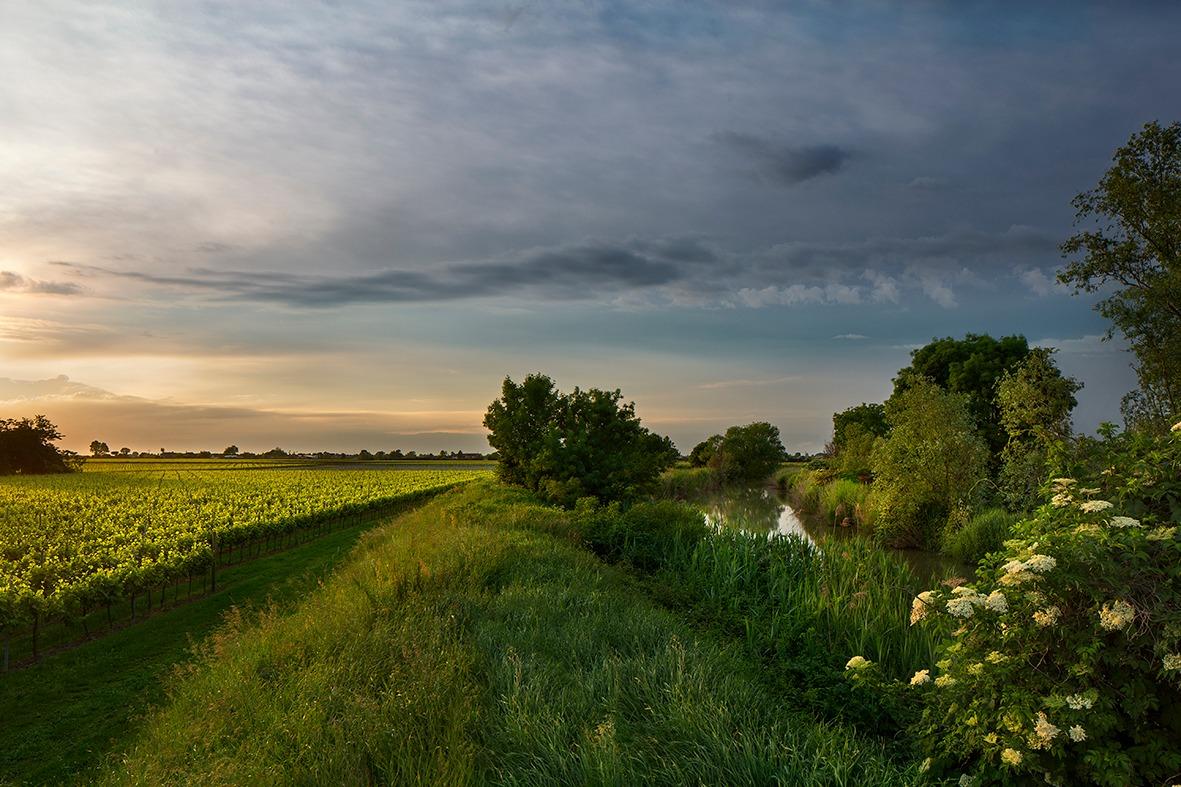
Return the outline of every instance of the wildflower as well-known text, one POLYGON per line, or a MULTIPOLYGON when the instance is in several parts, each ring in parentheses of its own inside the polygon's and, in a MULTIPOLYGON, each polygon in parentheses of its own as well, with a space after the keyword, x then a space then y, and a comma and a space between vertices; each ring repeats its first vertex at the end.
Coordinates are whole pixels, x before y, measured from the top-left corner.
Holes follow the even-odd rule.
POLYGON ((910 681, 910 685, 914 686, 921 685, 928 683, 931 681, 929 669, 924 669, 916 672, 910 681))
POLYGON ((993 745, 998 744, 998 737, 996 733, 989 733, 983 737, 986 742, 993 745))
POLYGON ((1007 765, 1016 766, 1022 762, 1022 756, 1020 752, 1011 748, 1005 748, 1001 755, 1002 762, 1007 765))
POLYGON ((872 662, 859 655, 858 655, 851 658, 846 665, 846 670, 860 670, 870 666, 872 662))
POLYGON ((1065 478, 1058 478, 1052 479, 1052 483, 1055 488, 1064 489, 1077 483, 1075 479, 1063 477, 1065 478))
POLYGON ((1072 501, 1072 496, 1067 492, 1060 492, 1051 497, 1051 504, 1056 507, 1062 508, 1068 506, 1072 501))
POLYGON ((1119 600, 1109 605, 1105 604, 1099 613, 1101 626, 1105 629, 1110 630, 1122 629, 1131 623, 1135 615, 1133 607, 1125 601, 1119 600))
POLYGON ((1086 513, 1098 513, 1112 508, 1113 506, 1109 501, 1101 500, 1090 500, 1080 504, 1080 510, 1086 513))
POLYGON ((1034 728, 1034 733, 1037 742, 1033 744, 1035 748, 1048 748, 1053 739, 1059 734, 1060 730, 1050 722, 1044 712, 1038 712, 1037 721, 1034 728))
POLYGON ((976 590, 968 586, 957 586, 952 591, 953 595, 959 596, 970 595, 976 595, 976 590))
POLYGON ((1132 517, 1122 516, 1114 516, 1109 520, 1109 524, 1114 527, 1121 528, 1136 527, 1140 525, 1140 521, 1132 517))
POLYGON ((1008 608, 1007 600, 1004 594, 1000 590, 991 592, 985 600, 985 607, 991 611, 999 613, 1003 613, 1007 612, 1008 608))
POLYGON ((1001 567, 1007 574, 1015 574, 1025 570, 1026 566, 1024 562, 1017 560, 1011 560, 1001 567))
POLYGON ((1081 742, 1086 740, 1086 736, 1085 729, 1080 725, 1073 725, 1069 731, 1069 736, 1073 742, 1081 742))
POLYGON ((1166 654, 1163 658, 1163 668, 1168 671, 1174 671, 1181 670, 1181 654, 1172 653, 1174 654, 1166 654))
POLYGON ((1040 604, 1044 602, 1045 598, 1044 594, 1036 590, 1034 591, 1029 591, 1026 595, 1027 600, 1035 604, 1040 604))
POLYGON ((1102 490, 1099 488, 1081 488, 1078 493, 1089 496, 1097 494, 1102 490))
POLYGON ((956 679, 948 675, 940 675, 934 682, 936 687, 942 688, 952 686, 958 683, 956 679))
POLYGON ((1098 526, 1092 523, 1086 523, 1076 527, 1074 531, 1076 534, 1093 536, 1099 534, 1100 530, 1098 526))
POLYGON ((975 782, 975 778, 969 774, 964 773, 966 774, 962 774, 958 781, 958 787, 971 787, 975 782))
POLYGON ((984 667, 983 663, 978 662, 971 665, 966 669, 968 673, 974 676, 980 676, 983 672, 984 667))
POLYGON ((994 664, 998 664, 1007 661, 1007 657, 999 651, 994 650, 985 657, 987 661, 994 664))
POLYGON ((974 613, 974 605, 971 600, 962 597, 949 600, 946 605, 947 612, 955 617, 966 618, 972 617, 974 613))
POLYGON ((1057 621, 1061 612, 1057 606, 1051 606, 1042 610, 1036 611, 1033 615, 1034 620, 1040 627, 1048 627, 1054 625, 1057 621))
POLYGON ((1008 586, 1015 586, 1027 581, 1036 579, 1038 575, 1026 570, 1021 570, 1016 572, 1004 574, 999 581, 1000 584, 1008 586))
POLYGON ((1090 709, 1093 705, 1093 699, 1083 694, 1068 695, 1065 699, 1067 704, 1071 709, 1076 710, 1090 709))
POLYGON ((910 624, 913 625, 925 618, 929 612, 932 605, 934 595, 932 591, 923 591, 913 600, 910 617, 910 624))
POLYGON ((1171 432, 1176 433, 1181 432, 1181 422, 1178 422, 1171 427, 1171 432))
POLYGON ((1149 532, 1146 538, 1153 541, 1162 541, 1171 540, 1176 532, 1177 528, 1175 527, 1158 527, 1149 532))
POLYGON ((1040 574, 1044 574, 1056 567, 1056 561, 1053 557, 1046 555, 1034 554, 1025 561, 1025 567, 1034 572, 1040 574))

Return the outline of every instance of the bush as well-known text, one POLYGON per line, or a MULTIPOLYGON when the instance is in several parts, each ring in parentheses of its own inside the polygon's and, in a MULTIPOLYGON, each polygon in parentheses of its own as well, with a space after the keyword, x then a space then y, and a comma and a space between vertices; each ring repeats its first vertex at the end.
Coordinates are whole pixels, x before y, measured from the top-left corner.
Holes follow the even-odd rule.
POLYGON ((606 560, 627 562, 643 571, 655 571, 679 553, 692 549, 709 531, 702 514, 692 506, 670 501, 641 502, 622 512, 617 504, 595 508, 581 500, 578 509, 579 519, 576 529, 583 542, 598 555, 606 560))
POLYGON ((943 552, 961 562, 975 565, 989 553, 999 551, 1008 537, 1011 529, 1018 516, 1007 512, 1001 508, 990 508, 978 513, 959 529, 947 534, 944 539, 943 552))
POLYGON ((711 466, 717 470, 722 480, 727 483, 752 483, 766 481, 784 459, 785 451, 780 439, 778 428, 766 422, 757 422, 744 426, 734 426, 729 428, 709 460, 711 466))
POLYGON ((1112 785, 1173 783, 1181 769, 1181 542, 1175 522, 1181 494, 1181 423, 1171 437, 1129 437, 1122 458, 1094 480, 1056 479, 1047 489, 1054 499, 1014 528, 1014 537, 981 565, 977 586, 927 592, 915 599, 912 619, 945 618, 960 625, 929 674, 915 677, 929 704, 917 731, 930 753, 935 773, 966 774, 973 784, 1032 782, 1112 785))

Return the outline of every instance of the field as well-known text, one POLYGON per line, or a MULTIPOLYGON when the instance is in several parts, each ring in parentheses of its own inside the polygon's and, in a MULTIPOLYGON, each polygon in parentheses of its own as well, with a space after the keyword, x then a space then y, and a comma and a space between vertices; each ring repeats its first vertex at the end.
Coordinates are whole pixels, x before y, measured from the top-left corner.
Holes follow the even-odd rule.
POLYGON ((5 635, 5 661, 9 660, 8 637, 15 631, 32 630, 31 649, 35 658, 39 631, 49 622, 74 623, 102 608, 110 624, 113 606, 129 601, 131 619, 137 615, 137 598, 145 597, 150 610, 155 589, 159 598, 182 583, 190 594, 194 583, 216 582, 216 566, 279 548, 310 531, 319 531, 367 512, 375 512, 473 478, 485 471, 481 466, 445 465, 432 469, 328 469, 291 462, 128 462, 91 463, 82 474, 5 478, 0 483, 0 629, 5 635))

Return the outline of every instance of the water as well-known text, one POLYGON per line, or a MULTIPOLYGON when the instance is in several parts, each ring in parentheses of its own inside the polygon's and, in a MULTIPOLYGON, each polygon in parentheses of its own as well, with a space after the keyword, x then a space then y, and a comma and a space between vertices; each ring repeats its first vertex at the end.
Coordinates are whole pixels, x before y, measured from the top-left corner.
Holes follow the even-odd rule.
MULTIPOLYGON (((795 535, 818 545, 830 540, 854 537, 858 532, 856 527, 841 527, 824 522, 820 517, 801 515, 793 506, 783 491, 773 487, 755 489, 725 489, 696 502, 703 508, 708 523, 719 528, 730 528, 758 534, 766 534, 768 538, 784 535, 795 535)), ((972 577, 972 568, 939 553, 912 550, 888 549, 909 564, 918 576, 932 578, 941 578, 952 575, 972 577)))

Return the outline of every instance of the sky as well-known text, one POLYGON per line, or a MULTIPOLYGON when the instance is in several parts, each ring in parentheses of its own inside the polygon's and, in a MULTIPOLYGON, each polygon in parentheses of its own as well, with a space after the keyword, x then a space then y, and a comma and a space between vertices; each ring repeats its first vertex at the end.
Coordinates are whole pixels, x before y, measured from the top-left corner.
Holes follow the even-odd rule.
POLYGON ((1085 383, 1074 425, 1084 432, 1118 416, 1119 398, 1135 385, 1127 352, 1093 308, 1097 295, 1077 295, 1055 283, 1059 243, 1073 232, 1072 197, 1096 184, 1116 148, 1147 121, 1181 118, 1180 5, 1161 3, 846 3, 407 0, 401 2, 4 3, 0 16, 0 418, 46 413, 78 451, 95 439, 137 450, 268 450, 487 450, 481 415, 505 377, 544 371, 562 387, 620 388, 649 427, 671 436, 683 451, 726 426, 764 419, 779 426, 788 451, 818 451, 831 435, 831 413, 862 401, 882 401, 911 350, 936 337, 988 332, 1057 348, 1059 366, 1085 383))

